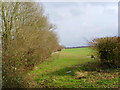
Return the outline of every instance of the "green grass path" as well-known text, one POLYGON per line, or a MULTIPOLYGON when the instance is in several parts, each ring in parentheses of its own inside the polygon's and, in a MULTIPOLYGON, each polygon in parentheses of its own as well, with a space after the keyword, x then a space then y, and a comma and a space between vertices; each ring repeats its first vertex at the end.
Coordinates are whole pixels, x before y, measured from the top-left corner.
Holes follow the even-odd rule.
MULTIPOLYGON (((84 76, 86 72, 87 71, 81 71, 87 67, 80 67, 80 65, 85 64, 89 62, 95 61, 94 60, 90 58, 90 57, 93 52, 90 48, 76 48, 72 49, 65 49, 59 52, 54 54, 47 60, 35 67, 34 70, 27 74, 32 78, 32 82, 30 82, 30 87, 41 88, 45 87, 54 88, 71 88, 88 87, 88 88, 101 86, 102 88, 101 79, 102 78, 98 78, 94 83, 96 77, 102 73, 90 72, 90 75, 87 75, 86 78, 80 79, 76 79, 77 76, 76 75, 77 72, 82 72, 82 74, 81 73, 79 73, 77 74, 81 76, 83 73, 84 76), (100 84, 96 85, 97 81, 99 83, 100 81, 100 84), (88 80, 90 81, 85 81, 88 80), (94 82, 91 82, 92 81, 94 82)), ((110 85, 118 80, 114 79, 112 81, 113 83, 109 82, 108 81, 110 80, 107 80, 107 82, 103 80, 102 84, 106 83, 110 85)), ((102 74, 105 78, 106 76, 106 75, 110 76, 110 74, 102 74)), ((89 70, 89 68, 86 69, 89 70)))
MULTIPOLYGON (((76 84, 76 80, 72 79, 71 75, 74 73, 74 69, 71 67, 75 67, 74 66, 79 64, 83 64, 87 62, 91 61, 90 54, 91 56, 91 50, 88 48, 76 48, 74 49, 65 49, 59 52, 52 55, 49 59, 50 60, 48 60, 37 66, 35 68, 31 73, 30 71, 31 76, 33 75, 35 82, 39 83, 39 86, 37 87, 44 87, 44 85, 45 83, 45 86, 54 87, 68 87, 69 84, 70 85, 76 84), (70 73, 66 73, 69 71, 71 71, 70 73)), ((69 87, 73 87, 71 86, 70 86, 69 87)))

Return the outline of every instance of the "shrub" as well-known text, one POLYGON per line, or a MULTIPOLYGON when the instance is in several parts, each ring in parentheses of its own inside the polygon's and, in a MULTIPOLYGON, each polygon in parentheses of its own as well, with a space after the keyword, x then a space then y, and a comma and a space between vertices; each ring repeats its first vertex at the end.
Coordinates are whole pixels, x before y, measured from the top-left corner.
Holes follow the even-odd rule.
POLYGON ((24 79, 24 77, 28 71, 33 69, 34 66, 40 63, 50 56, 52 52, 56 51, 59 46, 57 37, 54 31, 53 30, 54 28, 52 24, 50 24, 47 17, 43 15, 43 11, 41 7, 38 6, 40 5, 35 3, 29 2, 30 3, 24 2, 6 2, 2 3, 2 47, 2 62, 3 68, 2 66, 3 73, 2 71, 3 77, 3 87, 6 88, 18 88, 22 87, 22 88, 30 86, 28 84, 29 81, 24 79))
POLYGON ((116 66, 119 67, 120 65, 120 55, 119 57, 120 53, 120 37, 107 37, 103 38, 99 38, 95 39, 91 42, 91 46, 96 50, 99 58, 100 58, 101 64, 108 67, 112 67, 116 66))

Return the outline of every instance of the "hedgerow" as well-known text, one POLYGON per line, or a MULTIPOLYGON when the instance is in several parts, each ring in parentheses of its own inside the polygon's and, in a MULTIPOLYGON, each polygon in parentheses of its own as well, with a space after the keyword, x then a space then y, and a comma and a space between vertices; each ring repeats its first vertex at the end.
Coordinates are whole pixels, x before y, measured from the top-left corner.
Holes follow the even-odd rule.
POLYGON ((102 65, 106 67, 119 67, 120 65, 120 37, 105 37, 103 38, 99 38, 95 39, 91 42, 91 46, 97 51, 97 54, 100 60, 101 64, 102 65))
POLYGON ((34 66, 40 63, 50 56, 52 52, 57 51, 57 50, 60 46, 58 44, 58 40, 56 34, 53 30, 54 30, 54 25, 51 24, 48 19, 47 16, 45 16, 41 5, 36 3, 30 2, 3 2, 2 5, 1 9, 2 13, 1 19, 2 21, 2 61, 3 69, 2 67, 3 79, 3 87, 6 88, 10 88, 27 87, 29 86, 27 80, 26 80, 23 78, 26 73, 30 70, 32 70, 34 66))

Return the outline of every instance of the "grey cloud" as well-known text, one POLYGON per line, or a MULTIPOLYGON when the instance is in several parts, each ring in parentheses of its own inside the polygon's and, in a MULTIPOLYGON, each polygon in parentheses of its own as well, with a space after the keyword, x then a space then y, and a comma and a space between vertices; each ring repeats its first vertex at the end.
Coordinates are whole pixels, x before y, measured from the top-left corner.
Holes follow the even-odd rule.
POLYGON ((117 8, 117 3, 43 3, 46 13, 49 13, 49 17, 51 22, 57 25, 58 29, 57 27, 56 31, 58 34, 60 41, 61 44, 65 46, 74 46, 87 45, 87 40, 91 40, 93 38, 107 36, 114 36, 118 34, 118 27, 117 23, 118 17, 117 18, 118 13, 117 8))

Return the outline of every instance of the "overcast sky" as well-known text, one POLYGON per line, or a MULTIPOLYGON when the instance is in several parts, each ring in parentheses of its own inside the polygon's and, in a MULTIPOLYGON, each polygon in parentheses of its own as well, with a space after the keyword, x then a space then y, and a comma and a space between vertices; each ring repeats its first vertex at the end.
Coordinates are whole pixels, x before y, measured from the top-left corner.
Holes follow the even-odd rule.
POLYGON ((106 2, 94 3, 96 2, 86 3, 78 2, 74 3, 70 2, 46 2, 41 4, 43 5, 45 12, 45 14, 49 16, 50 22, 56 25, 57 27, 56 31, 59 38, 60 44, 61 44, 68 47, 73 46, 79 46, 86 45, 89 43, 87 42, 93 39, 93 38, 109 36, 117 36, 118 32, 118 6, 117 2, 115 3, 111 2, 106 2))

